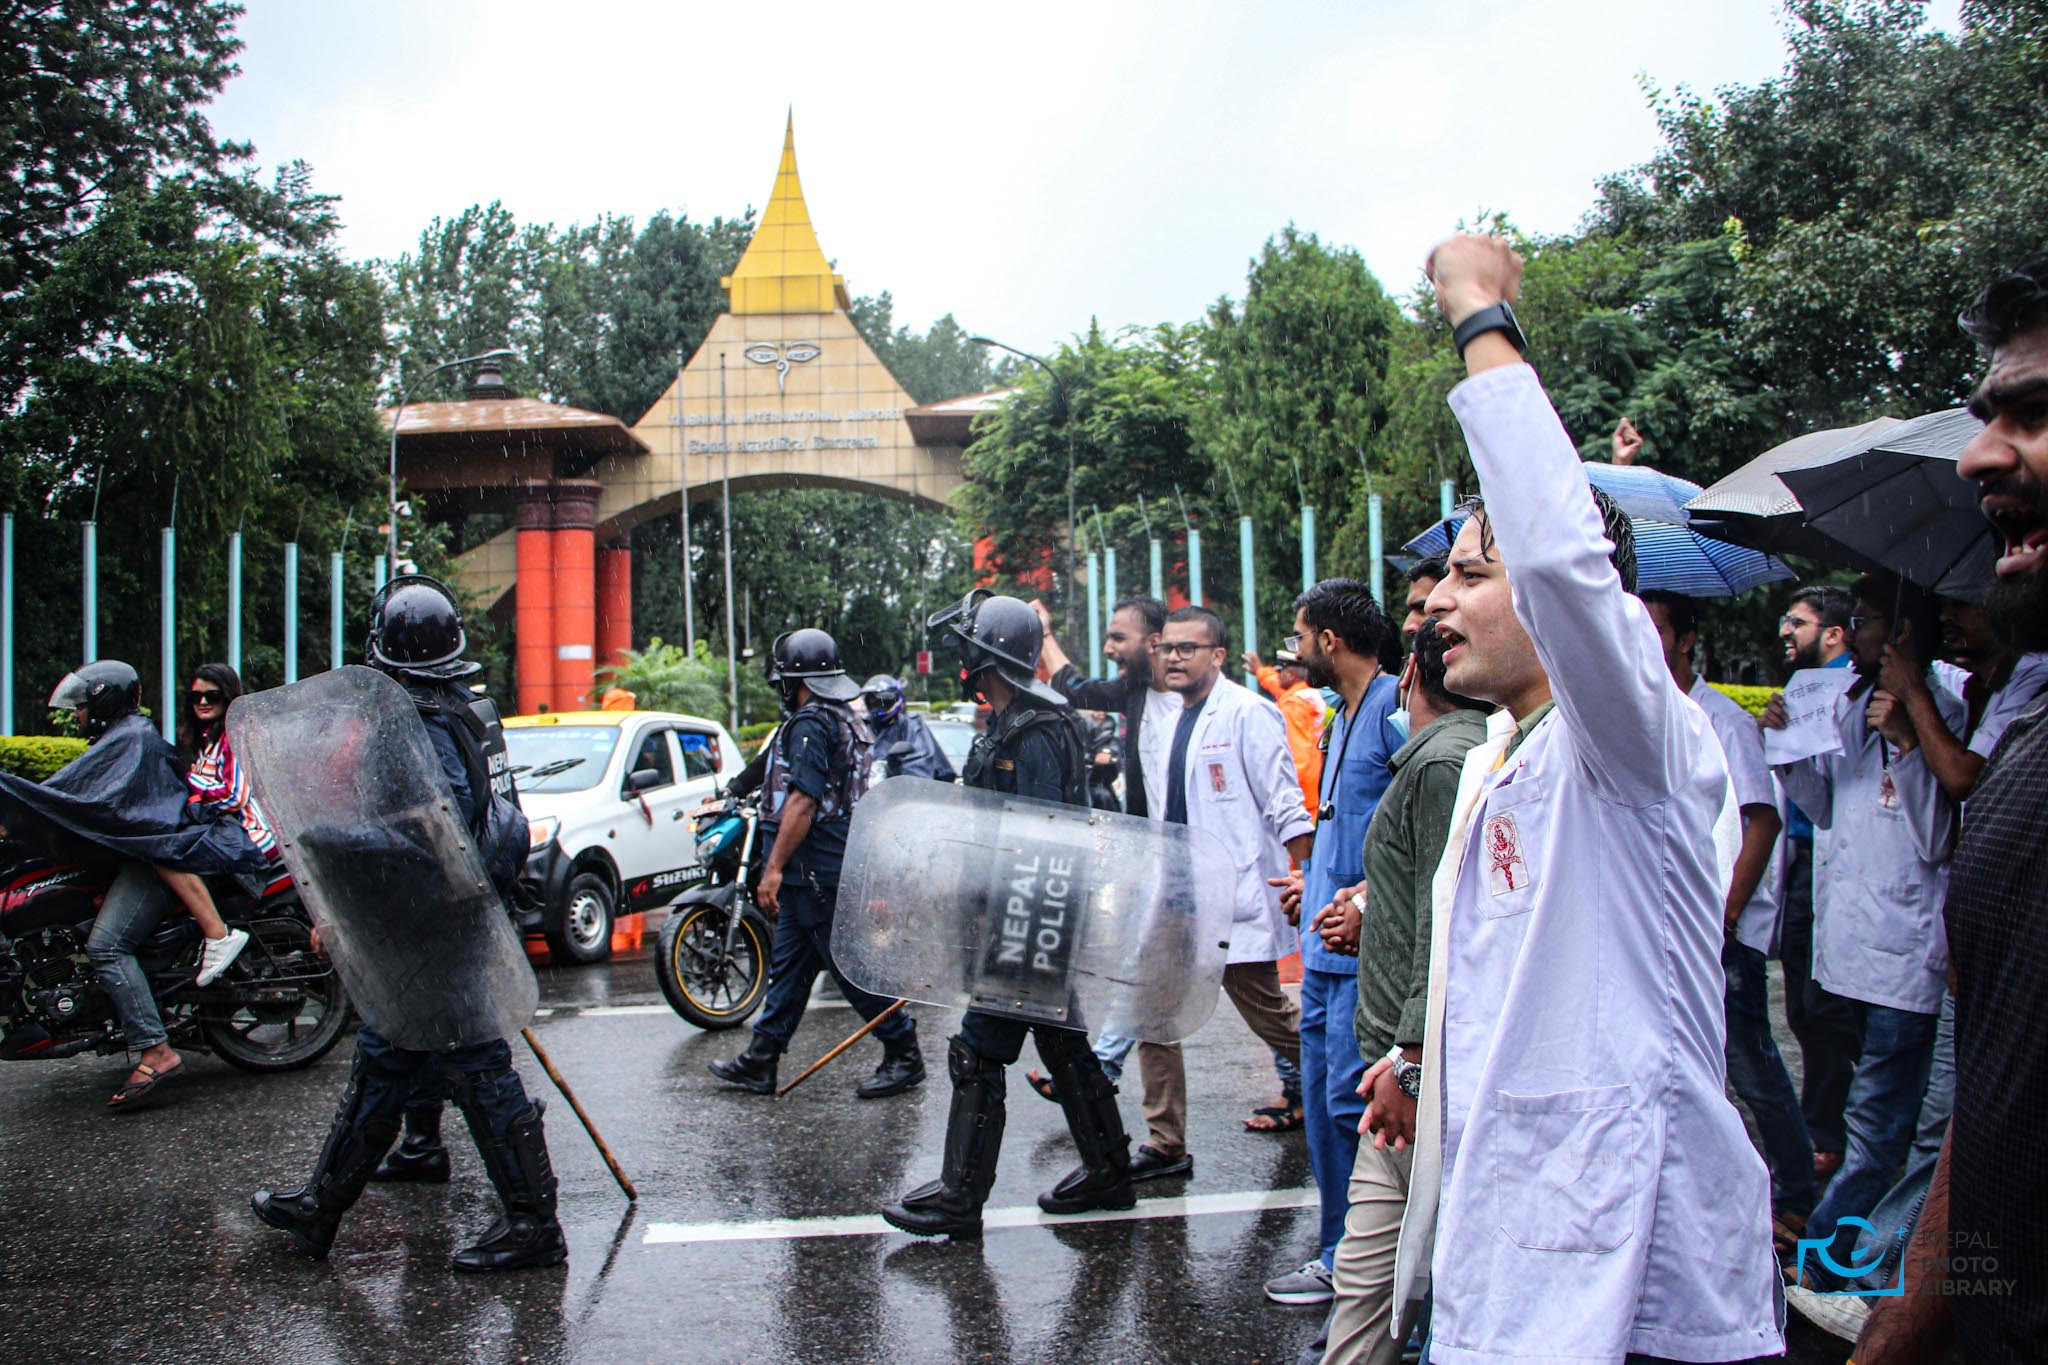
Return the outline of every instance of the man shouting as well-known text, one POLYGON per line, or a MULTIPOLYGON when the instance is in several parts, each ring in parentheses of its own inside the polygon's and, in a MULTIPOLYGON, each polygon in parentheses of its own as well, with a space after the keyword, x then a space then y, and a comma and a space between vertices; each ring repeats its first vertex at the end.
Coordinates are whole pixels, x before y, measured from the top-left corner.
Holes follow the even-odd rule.
POLYGON ((1511 309, 1523 263, 1503 241, 1460 235, 1434 250, 1428 272, 1471 376, 1450 395, 1482 485, 1428 606, 1446 640, 1446 688, 1503 707, 1468 758, 1436 886, 1417 1146, 1396 1273, 1396 1304, 1435 1292, 1430 1359, 1448 1364, 1516 1359, 1739 1361, 1782 1351, 1782 1307, 1770 1248, 1768 1175, 1726 1096, 1720 946, 1734 820, 1726 764, 1706 717, 1672 682, 1655 629, 1633 590, 1633 540, 1624 515, 1589 489, 1574 447, 1521 351, 1523 339, 1511 309))

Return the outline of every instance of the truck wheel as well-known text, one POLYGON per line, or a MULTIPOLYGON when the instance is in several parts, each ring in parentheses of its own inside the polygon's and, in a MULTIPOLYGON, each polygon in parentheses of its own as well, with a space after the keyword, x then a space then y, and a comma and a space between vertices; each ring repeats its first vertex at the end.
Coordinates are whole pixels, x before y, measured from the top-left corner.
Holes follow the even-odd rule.
POLYGON ((568 884, 559 918, 546 930, 546 939, 552 956, 558 961, 579 965, 595 963, 610 956, 613 926, 616 914, 614 894, 608 881, 598 873, 582 872, 572 877, 568 884))

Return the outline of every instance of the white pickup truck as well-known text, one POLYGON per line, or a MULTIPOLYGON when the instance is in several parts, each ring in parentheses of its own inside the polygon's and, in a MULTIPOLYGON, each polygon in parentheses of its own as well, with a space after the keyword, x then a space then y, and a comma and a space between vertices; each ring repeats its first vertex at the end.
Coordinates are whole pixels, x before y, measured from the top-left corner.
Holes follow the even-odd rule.
POLYGON ((522 877, 544 908, 521 916, 521 930, 544 935, 556 961, 591 963, 609 956, 615 919, 667 904, 705 874, 696 859, 689 809, 744 767, 737 743, 718 722, 691 715, 646 711, 590 711, 509 717, 504 722, 512 769, 532 832, 532 847, 522 877))

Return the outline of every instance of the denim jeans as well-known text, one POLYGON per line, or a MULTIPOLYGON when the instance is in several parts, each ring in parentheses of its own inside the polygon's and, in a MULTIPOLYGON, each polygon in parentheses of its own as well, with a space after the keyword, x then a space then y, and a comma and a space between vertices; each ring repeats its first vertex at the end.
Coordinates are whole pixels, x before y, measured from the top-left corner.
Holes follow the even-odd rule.
POLYGON ((1301 1053, 1305 1133, 1310 1161, 1320 1195, 1319 1251, 1325 1266, 1333 1265, 1336 1246, 1342 1237, 1349 1203, 1350 1179, 1359 1142, 1358 1125, 1365 1103, 1356 1091, 1366 1069, 1359 1052, 1354 1025, 1357 1001, 1357 974, 1305 969, 1301 990, 1301 1053))
POLYGON ((1772 1181, 1772 1199, 1774 1212, 1807 1215, 1818 1197, 1811 1150, 1799 1101, 1772 1035, 1767 1007, 1767 960, 1763 952, 1730 938, 1721 951, 1725 982, 1724 1002, 1727 1033, 1725 1051, 1730 1083, 1757 1123, 1772 1181))
MULTIPOLYGON (((829 915, 819 916, 815 902, 822 897, 828 906, 837 889, 829 886, 821 893, 794 877, 783 884, 771 951, 770 980, 762 1012, 752 1032, 785 1049, 803 1017, 818 971, 827 969, 863 1020, 870 1020, 894 1002, 853 985, 841 972, 830 954, 832 923, 829 915)), ((915 1028, 908 1012, 901 1009, 873 1031, 876 1038, 885 1043, 909 1037, 915 1028)))
POLYGON ((88 934, 87 955, 110 1000, 128 1049, 142 1052, 166 1041, 167 1035, 146 976, 135 956, 136 950, 158 927, 168 906, 168 890, 153 869, 143 863, 123 863, 88 934))
POLYGON ((1876 1266, 1856 1281, 1857 1287, 1874 1290, 1889 1288, 1899 1282, 1900 1263, 1927 1196, 1955 1102, 1955 999, 1945 994, 1937 1027, 1933 1060, 1905 1175, 1886 1193, 1867 1217, 1873 1228, 1856 1244, 1857 1263, 1876 1266))
POLYGON ((1838 1154, 1846 1150, 1845 1108, 1857 1055, 1860 1027, 1851 1003, 1829 992, 1812 979, 1813 881, 1811 841, 1791 839, 1779 947, 1785 982, 1785 1020, 1800 1045, 1802 1065, 1802 1111, 1814 1150, 1838 1154))
MULTIPOLYGON (((1862 1022, 1861 1055, 1852 1079, 1846 1115, 1847 1140, 1844 1163, 1810 1218, 1805 1237, 1824 1241, 1833 1237, 1841 1217, 1867 1218, 1896 1180, 1912 1142, 1931 1067, 1938 1015, 1857 1002, 1854 1006, 1862 1022)), ((1847 1266, 1853 1262, 1854 1238, 1829 1249, 1836 1264, 1847 1266)))

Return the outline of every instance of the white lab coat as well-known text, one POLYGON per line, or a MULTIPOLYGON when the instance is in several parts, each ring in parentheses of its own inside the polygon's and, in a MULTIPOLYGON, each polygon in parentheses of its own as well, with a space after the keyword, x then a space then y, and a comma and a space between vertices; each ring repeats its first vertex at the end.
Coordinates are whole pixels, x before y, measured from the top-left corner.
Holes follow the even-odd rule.
POLYGON ((1778 811, 1782 829, 1757 887, 1738 917, 1735 934, 1738 941, 1766 955, 1771 951, 1776 934, 1781 905, 1785 861, 1783 827, 1786 805, 1778 783, 1763 759, 1762 735, 1755 719, 1745 709, 1697 676, 1687 695, 1703 710, 1722 749, 1738 809, 1752 805, 1769 805, 1778 811))
MULTIPOLYGON (((1866 724, 1867 690, 1835 703, 1843 750, 1776 767, 1786 791, 1815 824, 1813 977, 1829 992, 1865 1003, 1924 1013, 1937 1012, 1944 992, 1947 957, 1941 910, 1946 888, 1946 864, 1957 834, 1956 810, 1918 749, 1903 758, 1890 758, 1888 744, 1866 724)), ((1943 720, 1955 734, 1964 729, 1965 703, 1937 682, 1931 691, 1943 720)))
MULTIPOLYGON (((1299 936, 1280 911, 1278 891, 1267 879, 1284 877, 1289 869, 1285 841, 1313 831, 1292 760, 1282 716, 1274 705, 1227 678, 1219 676, 1194 724, 1185 759, 1185 792, 1189 826, 1210 833, 1230 851, 1238 875, 1228 963, 1274 961, 1296 950, 1299 936)), ((1161 727, 1169 743, 1160 751, 1158 769, 1163 783, 1169 767, 1171 724, 1161 727)), ((1165 802, 1163 797, 1152 818, 1164 818, 1165 802)))
POLYGON ((1705 1362, 1782 1352, 1782 1303, 1769 1241, 1769 1178, 1725 1092, 1722 926, 1733 803, 1722 753, 1702 712, 1675 688, 1645 608, 1620 590, 1578 460, 1531 368, 1514 365, 1479 374, 1453 391, 1522 620, 1547 670, 1557 706, 1497 771, 1513 722, 1499 715, 1466 762, 1464 790, 1435 884, 1436 918, 1418 1144, 1396 1271, 1395 1302, 1407 1304, 1434 1287, 1433 1362, 1620 1360, 1630 1352, 1705 1362))

